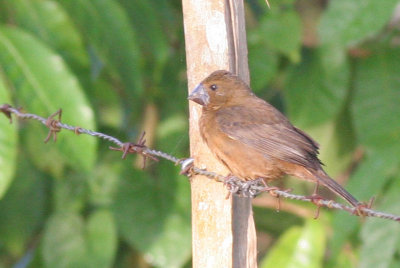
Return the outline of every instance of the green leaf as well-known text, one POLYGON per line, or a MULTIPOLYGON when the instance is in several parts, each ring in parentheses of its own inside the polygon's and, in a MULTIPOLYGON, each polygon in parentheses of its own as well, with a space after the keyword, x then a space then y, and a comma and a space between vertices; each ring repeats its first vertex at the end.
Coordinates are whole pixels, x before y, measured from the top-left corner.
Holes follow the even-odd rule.
POLYGON ((97 116, 97 121, 101 127, 105 127, 112 128, 120 130, 121 126, 124 125, 123 110, 124 108, 121 101, 120 97, 116 91, 112 89, 113 85, 104 78, 99 78, 91 84, 91 86, 87 88, 87 93, 90 99, 97 116))
POLYGON ((326 234, 324 226, 321 221, 311 220, 307 220, 303 227, 292 227, 284 233, 266 257, 261 263, 260 268, 278 267, 283 268, 287 267, 306 268, 313 268, 322 267, 322 263, 325 250, 325 246, 326 234))
POLYGON ((168 1, 155 0, 141 1, 121 0, 121 5, 123 5, 129 13, 130 18, 137 34, 141 38, 137 38, 142 50, 146 56, 146 65, 149 69, 149 71, 143 74, 152 73, 152 77, 149 78, 156 84, 160 82, 163 67, 164 67, 167 62, 170 51, 170 46, 166 37, 172 33, 170 28, 168 28, 168 35, 163 27, 167 23, 161 15, 162 12, 169 9, 159 7, 168 4, 168 1))
POLYGON ((302 33, 300 17, 298 15, 294 10, 289 10, 282 12, 271 12, 261 20, 260 25, 260 30, 261 38, 272 48, 288 57, 291 61, 296 63, 300 61, 300 53, 302 33))
POLYGON ((55 1, 41 0, 14 0, 8 2, 9 14, 12 14, 12 21, 17 25, 33 34, 56 51, 68 62, 72 65, 84 66, 88 66, 88 58, 83 43, 82 39, 70 18, 60 4, 55 1))
MULTIPOLYGON (((125 179, 121 182, 115 197, 115 201, 112 207, 114 212, 118 227, 124 239, 137 249, 143 253, 147 261, 158 267, 180 267, 189 259, 191 252, 191 246, 190 211, 189 207, 190 201, 190 194, 188 182, 181 178, 177 178, 178 169, 170 163, 166 161, 157 178, 150 178, 147 173, 127 167, 125 179)), ((158 165, 163 165, 161 161, 158 165)))
POLYGON ((337 257, 337 261, 335 265, 331 266, 328 265, 330 264, 327 264, 323 267, 332 268, 338 267, 343 268, 352 268, 357 267, 358 261, 359 255, 358 257, 358 252, 357 252, 353 250, 349 250, 349 248, 344 248, 341 252, 339 256, 337 257))
POLYGON ((127 15, 117 1, 103 0, 95 0, 91 1, 81 0, 72 1, 68 0, 60 0, 60 2, 73 18, 90 44, 101 59, 106 64, 106 68, 110 69, 123 83, 129 96, 140 96, 143 92, 141 71, 140 54, 136 39, 127 15))
POLYGON ((396 259, 392 259, 389 268, 396 268, 400 267, 400 260, 396 259))
POLYGON ((122 164, 121 161, 116 161, 116 156, 114 152, 110 152, 101 152, 101 156, 102 158, 96 166, 93 172, 87 182, 89 190, 89 199, 90 203, 96 206, 109 206, 113 201, 116 190, 118 187, 118 182, 121 175, 121 168, 122 164))
POLYGON ((344 47, 354 46, 359 42, 364 40, 376 34, 383 29, 390 19, 399 0, 387 0, 383 1, 367 0, 354 1, 342 0, 329 1, 329 6, 326 12, 323 13, 319 29, 320 39, 323 44, 330 43, 337 43, 344 47))
POLYGON ((257 233, 264 232, 270 233, 277 236, 283 234, 289 228, 293 226, 303 224, 303 219, 298 216, 288 212, 281 211, 277 213, 276 209, 270 208, 271 209, 266 209, 262 207, 253 206, 253 211, 256 227, 257 233))
POLYGON ((52 190, 53 198, 52 202, 55 212, 72 212, 77 213, 81 211, 85 206, 87 199, 87 186, 88 174, 84 173, 69 172, 62 177, 56 179, 53 184, 52 190))
MULTIPOLYGON (((17 142, 17 136, 16 129, 15 125, 11 125, 8 118, 1 114, 0 115, 0 179, 0 200, 6 192, 13 179, 16 166, 17 142)), ((4 104, 10 104, 11 100, 9 96, 0 72, 0 106, 4 104)))
POLYGON ((272 80, 278 70, 278 55, 273 50, 268 47, 266 47, 265 43, 260 41, 257 37, 259 34, 258 30, 253 32, 249 33, 249 65, 251 76, 251 88, 256 92, 260 91, 264 87, 272 80))
MULTIPOLYGON (((7 79, 16 88, 16 96, 21 106, 28 111, 46 117, 61 108, 63 109, 63 121, 71 125, 94 129, 95 125, 92 109, 89 105, 75 76, 69 71, 61 57, 50 50, 43 44, 30 35, 16 28, 1 27, 0 32, 0 62, 4 68, 7 79)), ((37 130, 33 129, 27 133, 32 136, 35 146, 48 147, 57 146, 64 162, 77 169, 84 171, 90 171, 95 163, 96 139, 85 135, 78 137, 72 132, 66 131, 59 133, 56 145, 51 143, 46 145, 41 144, 48 132, 46 128, 35 123, 37 130)), ((37 151, 33 151, 34 160, 41 161, 46 158, 44 149, 42 149, 43 155, 38 155, 37 151)))
POLYGON ((111 213, 106 210, 98 210, 91 214, 86 224, 81 217, 73 213, 57 213, 51 216, 47 224, 44 234, 43 240, 42 255, 47 267, 111 267, 116 251, 116 231, 111 213))
MULTIPOLYGON (((389 267, 396 251, 397 245, 400 240, 400 226, 398 222, 374 218, 369 218, 363 226, 361 232, 361 238, 360 267, 367 268, 378 267, 382 268, 389 267)), ((386 194, 382 204, 377 207, 376 210, 383 211, 397 215, 400 215, 400 196, 398 195, 400 188, 399 178, 398 175, 394 183, 392 184, 389 190, 386 194)))
POLYGON ((341 62, 340 68, 329 68, 324 65, 321 59, 320 53, 308 51, 304 57, 303 61, 290 72, 289 75, 285 93, 285 99, 287 102, 289 117, 301 128, 320 124, 332 118, 337 116, 344 104, 349 78, 349 67, 346 61, 341 62))
POLYGON ((377 196, 389 178, 390 179, 397 172, 398 164, 398 159, 394 158, 390 155, 383 155, 379 153, 370 153, 364 156, 363 160, 358 166, 356 170, 352 175, 349 181, 348 186, 349 190, 357 197, 361 200, 367 201, 373 196, 377 196))
POLYGON ((44 220, 47 206, 46 202, 48 198, 46 183, 48 182, 43 174, 38 172, 28 160, 24 152, 20 152, 19 155, 17 171, 12 184, 2 200, 0 200, 0 210, 1 214, 0 221, 0 244, 3 251, 7 251, 14 258, 18 258, 22 256, 26 250, 30 242, 32 242, 32 237, 38 230, 44 220))
POLYGON ((87 254, 87 250, 85 246, 85 240, 83 236, 84 228, 84 223, 78 215, 71 213, 60 213, 51 216, 47 223, 43 239, 42 255, 47 267, 83 267, 85 263, 85 255, 87 254))
POLYGON ((89 249, 90 259, 90 267, 112 267, 113 262, 117 249, 117 234, 113 216, 109 210, 103 209, 102 210, 98 210, 91 214, 88 220, 87 225, 87 237, 89 249))
POLYGON ((386 49, 381 52, 377 53, 365 59, 361 59, 356 66, 355 92, 353 98, 353 113, 356 130, 360 142, 369 149, 378 150, 383 153, 390 154, 397 159, 400 148, 399 138, 400 140, 400 83, 398 70, 400 70, 400 49, 386 49))
MULTIPOLYGON (((367 202, 371 197, 375 197, 378 201, 380 199, 381 189, 396 170, 392 167, 399 161, 391 156, 378 153, 372 153, 365 156, 363 160, 352 175, 347 185, 346 189, 359 200, 367 202)), ((359 218, 344 212, 339 212, 334 215, 332 226, 334 230, 335 236, 333 236, 330 242, 331 253, 332 257, 331 259, 333 262, 335 258, 339 253, 344 243, 356 230, 360 223, 359 218)))

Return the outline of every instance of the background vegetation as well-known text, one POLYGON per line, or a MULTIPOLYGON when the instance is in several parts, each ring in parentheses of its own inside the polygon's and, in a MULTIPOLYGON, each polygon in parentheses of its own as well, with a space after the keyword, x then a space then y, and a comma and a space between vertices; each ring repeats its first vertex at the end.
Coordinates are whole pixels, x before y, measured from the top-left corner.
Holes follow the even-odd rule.
MULTIPOLYGON (((27 111, 47 116, 62 107, 64 122, 105 132, 127 141, 135 141, 142 129, 147 129, 148 145, 180 157, 188 157, 188 134, 184 40, 180 0, 90 0, 0 0, 0 102, 22 107, 27 111)), ((372 195, 377 197, 375 208, 400 214, 400 46, 400 13, 397 0, 334 0, 272 0, 270 11, 263 0, 247 0, 246 5, 249 51, 252 85, 255 92, 285 112, 296 125, 310 133, 322 146, 321 157, 329 173, 336 177, 359 199, 368 200, 372 195)), ((178 168, 167 162, 152 163, 143 171, 132 155, 122 162, 118 153, 108 150, 108 143, 62 131, 56 143, 42 144, 47 133, 45 128, 33 121, 10 125, 5 116, 0 118, 0 267, 191 267, 190 190, 188 181, 178 174, 178 168)), ((312 219, 313 206, 290 202, 292 209, 278 213, 262 196, 255 199, 255 216, 259 240, 261 267, 400 267, 400 227, 398 223, 375 219, 362 219, 324 209, 318 221, 312 219)), ((288 179, 280 186, 294 188, 296 193, 309 194, 313 186, 288 179)))

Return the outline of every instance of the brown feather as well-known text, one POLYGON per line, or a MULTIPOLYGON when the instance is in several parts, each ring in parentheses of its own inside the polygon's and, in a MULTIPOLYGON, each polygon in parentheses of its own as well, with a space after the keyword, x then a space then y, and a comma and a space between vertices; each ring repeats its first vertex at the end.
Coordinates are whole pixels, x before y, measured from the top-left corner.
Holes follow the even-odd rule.
POLYGON ((319 182, 355 206, 359 203, 355 198, 323 171, 318 155, 319 145, 311 137, 301 130, 293 126, 285 116, 270 104, 255 96, 247 85, 236 76, 226 71, 216 71, 203 80, 188 98, 204 106, 200 122, 200 128, 201 136, 211 150, 223 164, 227 166, 232 174, 244 180, 254 180, 263 177, 266 181, 277 179, 284 174, 294 175, 303 179, 319 182))

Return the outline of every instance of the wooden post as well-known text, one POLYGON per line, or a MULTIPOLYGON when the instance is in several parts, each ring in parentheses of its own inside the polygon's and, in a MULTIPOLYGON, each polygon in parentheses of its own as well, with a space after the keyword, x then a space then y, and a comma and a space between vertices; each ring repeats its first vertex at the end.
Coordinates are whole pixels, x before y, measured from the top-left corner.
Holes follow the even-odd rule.
MULTIPOLYGON (((250 199, 227 196, 228 192, 224 185, 201 176, 192 177, 192 211, 193 267, 209 268, 222 267, 257 267, 256 260, 256 237, 250 199)), ((249 84, 249 74, 247 60, 247 48, 244 15, 243 0, 182 0, 185 32, 188 83, 190 91, 204 78, 213 71, 221 69, 229 70, 237 74, 249 84)), ((222 174, 228 174, 228 170, 214 157, 199 135, 198 121, 201 115, 201 107, 190 102, 190 138, 191 156, 195 158, 195 165, 222 174)))

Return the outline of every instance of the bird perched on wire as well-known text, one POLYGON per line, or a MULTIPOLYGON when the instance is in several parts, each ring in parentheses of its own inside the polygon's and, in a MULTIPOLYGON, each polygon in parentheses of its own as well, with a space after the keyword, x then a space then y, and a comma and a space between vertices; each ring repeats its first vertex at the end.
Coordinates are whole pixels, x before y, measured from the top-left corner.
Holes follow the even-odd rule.
POLYGON ((203 106, 200 121, 200 133, 203 139, 210 149, 216 156, 230 171, 232 175, 247 181, 262 178, 266 183, 277 179, 286 174, 294 176, 323 185, 355 206, 361 205, 356 199, 334 180, 322 169, 320 160, 317 158, 319 146, 311 137, 301 130, 293 126, 285 116, 270 104, 256 96, 251 90, 248 85, 237 76, 225 70, 220 70, 212 73, 206 78, 191 92, 188 99, 203 106))

